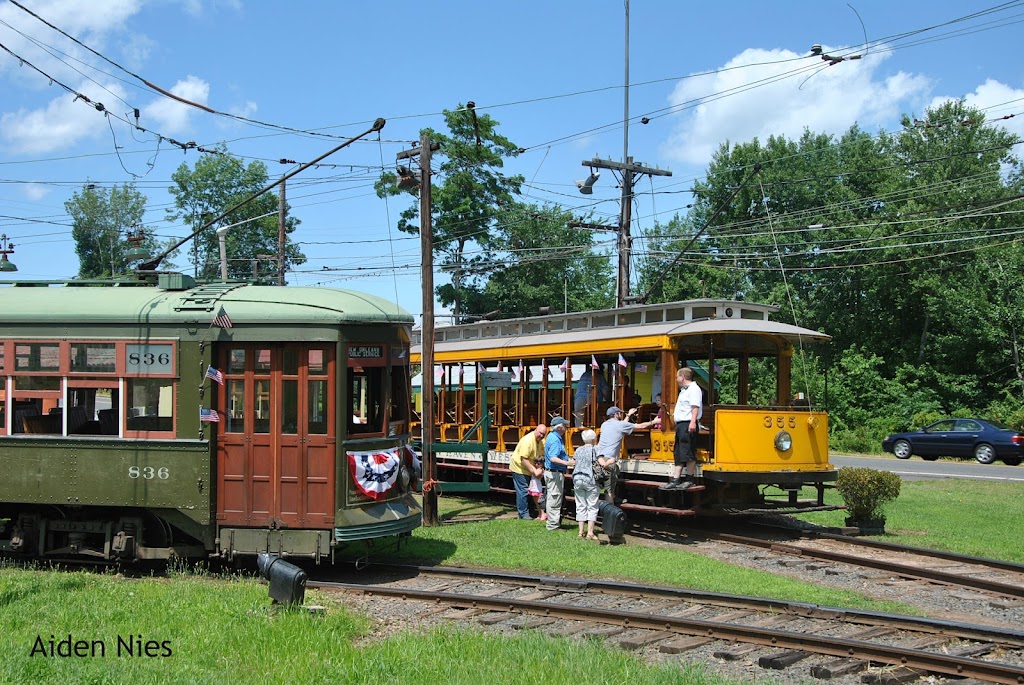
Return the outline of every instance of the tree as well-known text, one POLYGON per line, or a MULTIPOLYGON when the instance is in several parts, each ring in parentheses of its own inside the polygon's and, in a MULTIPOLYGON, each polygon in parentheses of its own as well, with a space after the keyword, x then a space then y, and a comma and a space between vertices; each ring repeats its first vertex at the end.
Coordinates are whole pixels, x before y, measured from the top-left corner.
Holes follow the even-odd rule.
MULTIPOLYGON (((948 414, 991 406, 1007 417, 1021 415, 1008 401, 1007 389, 1024 398, 1024 370, 1021 358, 1024 327, 1024 247, 1020 244, 1017 214, 1024 189, 1022 163, 1013 153, 1019 139, 962 102, 948 102, 927 111, 921 119, 905 115, 900 131, 868 135, 854 126, 839 138, 807 131, 796 141, 778 137, 721 146, 709 166, 705 181, 696 184, 693 210, 657 229, 641 271, 641 285, 655 285, 654 301, 685 297, 742 297, 780 304, 779 318, 832 334, 831 359, 877 359, 877 374, 890 396, 882 398, 879 383, 852 386, 858 402, 873 405, 867 416, 837 405, 832 428, 850 432, 937 413, 948 414), (679 252, 703 231, 684 255, 679 252)), ((833 385, 837 401, 842 381, 833 385)))
MULTIPOLYGON (((551 307, 553 311, 576 311, 606 308, 614 305, 612 268, 607 255, 593 251, 593 238, 590 232, 568 227, 574 219, 571 213, 552 206, 514 203, 503 207, 497 216, 496 232, 492 239, 492 250, 485 259, 486 269, 479 274, 469 274, 464 281, 463 301, 465 316, 479 316, 497 310, 502 318, 537 315, 541 307, 551 307)), ((442 300, 454 298, 448 283, 437 290, 442 300)))
MULTIPOLYGON (((228 154, 222 149, 215 153, 201 156, 192 169, 183 163, 172 176, 173 185, 168 189, 174 198, 175 209, 167 211, 167 220, 183 222, 195 230, 215 216, 259 191, 269 183, 266 166, 257 160, 246 166, 243 161, 228 154)), ((276 255, 278 250, 278 195, 268 192, 225 217, 221 225, 234 225, 226 234, 229 279, 248 279, 254 276, 254 264, 258 268, 263 256, 269 254, 276 255)), ((193 239, 192 251, 196 276, 205 279, 220 278, 220 257, 216 226, 212 226, 193 239)), ((306 258, 295 244, 288 242, 285 247, 285 270, 305 262, 306 258)), ((300 222, 290 215, 286 220, 285 235, 293 233, 300 222)), ((278 265, 274 261, 271 273, 276 273, 278 265)))
MULTIPOLYGON (((71 199, 64 203, 72 222, 72 235, 79 260, 78 278, 98 278, 114 276, 126 272, 129 266, 125 256, 131 246, 126 239, 128 231, 141 226, 147 199, 131 183, 109 189, 87 182, 80 191, 73 194, 71 199)), ((152 250, 157 248, 157 241, 150 236, 141 245, 152 250)))
MULTIPOLYGON (((477 114, 473 109, 460 104, 456 109, 442 112, 450 134, 446 135, 427 128, 420 131, 441 146, 432 159, 438 160, 436 176, 431 189, 433 245, 441 269, 451 274, 451 285, 436 289, 441 303, 452 308, 457 321, 465 311, 463 301, 467 294, 467 282, 487 275, 495 266, 484 255, 494 249, 497 238, 496 221, 502 207, 510 205, 524 180, 522 176, 507 176, 500 172, 506 158, 516 155, 518 147, 497 132, 498 122, 486 114, 477 114), (480 250, 470 254, 472 245, 480 250)), ((419 234, 419 208, 418 201, 401 213, 398 228, 406 233, 419 234)), ((397 187, 397 174, 388 172, 383 174, 375 185, 379 197, 393 196, 405 192, 397 187)))

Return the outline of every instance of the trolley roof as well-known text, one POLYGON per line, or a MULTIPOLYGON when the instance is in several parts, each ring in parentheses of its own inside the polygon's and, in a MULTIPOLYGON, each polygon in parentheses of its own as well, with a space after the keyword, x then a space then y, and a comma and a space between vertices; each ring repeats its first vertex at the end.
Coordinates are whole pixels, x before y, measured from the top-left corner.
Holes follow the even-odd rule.
POLYGON ((0 289, 0 322, 8 324, 124 324, 167 325, 211 321, 223 308, 235 325, 254 324, 292 325, 307 324, 334 325, 348 323, 412 323, 412 316, 397 305, 382 298, 350 290, 308 287, 280 287, 221 282, 195 286, 190 280, 160 278, 161 286, 109 285, 39 282, 20 282, 0 289))
MULTIPOLYGON (((502 321, 489 321, 435 329, 435 361, 457 361, 479 355, 501 359, 514 359, 578 353, 597 354, 675 348, 679 337, 721 334, 757 335, 782 339, 791 344, 807 341, 829 340, 830 336, 815 330, 769 320, 768 316, 779 309, 774 306, 735 301, 702 299, 608 310, 561 314, 502 321)), ((413 331, 414 355, 420 354, 420 331, 413 331)))

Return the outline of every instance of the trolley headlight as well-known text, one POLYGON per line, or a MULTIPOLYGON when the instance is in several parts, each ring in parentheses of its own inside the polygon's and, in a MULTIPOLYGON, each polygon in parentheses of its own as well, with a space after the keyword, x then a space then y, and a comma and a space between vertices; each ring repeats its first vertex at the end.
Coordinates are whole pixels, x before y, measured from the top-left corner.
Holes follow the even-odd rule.
POLYGON ((398 486, 401 492, 408 492, 413 478, 411 469, 408 465, 404 464, 399 468, 398 479, 398 486))
POLYGON ((776 435, 774 441, 776 449, 783 452, 789 451, 792 447, 793 440, 791 434, 785 430, 780 430, 776 435))

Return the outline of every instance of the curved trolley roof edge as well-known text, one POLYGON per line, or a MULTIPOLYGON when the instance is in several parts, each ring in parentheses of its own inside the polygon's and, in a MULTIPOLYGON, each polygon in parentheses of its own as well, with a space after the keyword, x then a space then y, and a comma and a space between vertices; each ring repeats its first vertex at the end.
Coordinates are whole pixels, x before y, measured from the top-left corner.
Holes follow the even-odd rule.
MULTIPOLYGON (((682 336, 737 333, 779 337, 794 345, 802 341, 828 341, 830 336, 818 331, 768 319, 768 315, 779 310, 775 306, 736 301, 703 299, 600 311, 570 313, 510 320, 481 322, 435 329, 435 362, 463 360, 469 352, 489 358, 504 359, 586 352, 596 354, 615 353, 627 348, 632 351, 670 349, 674 339, 682 336)), ((417 329, 413 334, 413 356, 420 355, 420 337, 417 329)))
POLYGON ((169 325, 211 321, 223 307, 235 325, 274 323, 278 325, 366 323, 412 324, 414 318, 398 305, 380 297, 352 290, 317 287, 251 285, 247 283, 221 282, 197 285, 188 276, 183 279, 160 279, 160 285, 126 285, 90 282, 19 281, 0 288, 0 296, 5 304, 0 319, 5 324, 44 323, 169 325))

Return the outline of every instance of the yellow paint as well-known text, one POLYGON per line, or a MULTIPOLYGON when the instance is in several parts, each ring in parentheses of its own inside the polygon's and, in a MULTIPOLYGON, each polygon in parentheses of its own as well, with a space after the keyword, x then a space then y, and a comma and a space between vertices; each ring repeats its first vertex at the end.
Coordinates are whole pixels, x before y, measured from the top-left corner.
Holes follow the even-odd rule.
MULTIPOLYGON (((479 347, 463 347, 467 342, 451 343, 461 345, 458 351, 443 351, 444 342, 435 346, 434 357, 435 364, 450 362, 463 362, 468 359, 484 363, 500 360, 538 360, 543 358, 560 363, 563 358, 567 356, 575 363, 587 362, 592 354, 617 354, 622 351, 649 351, 674 349, 671 337, 659 335, 622 337, 606 339, 588 339, 584 338, 557 344, 526 344, 511 346, 497 346, 501 341, 493 339, 481 339, 479 347)), ((410 358, 413 365, 421 362, 421 352, 411 352, 410 358)), ((586 332, 581 330, 580 335, 584 336, 586 332)))
POLYGON ((827 416, 824 412, 811 412, 779 410, 717 409, 714 414, 714 432, 715 440, 714 463, 706 466, 705 470, 729 472, 788 471, 817 471, 830 468, 828 461, 827 416), (792 437, 792 448, 784 452, 775 447, 776 434, 785 429, 792 437))

